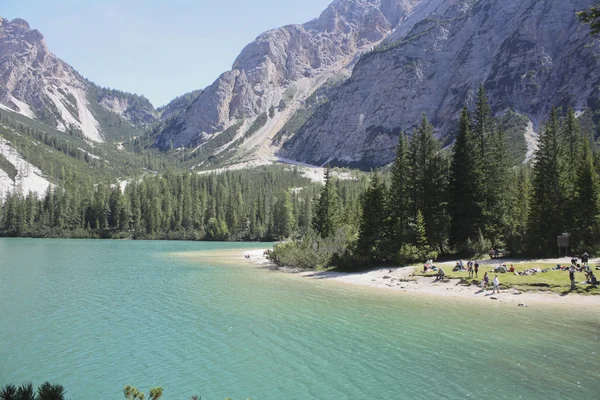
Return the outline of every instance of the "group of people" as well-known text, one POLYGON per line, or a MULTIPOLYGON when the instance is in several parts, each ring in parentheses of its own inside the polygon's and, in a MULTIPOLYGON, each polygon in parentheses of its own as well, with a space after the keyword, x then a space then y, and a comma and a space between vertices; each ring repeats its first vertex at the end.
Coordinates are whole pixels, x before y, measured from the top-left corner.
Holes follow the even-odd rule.
MULTIPOLYGON (((575 279, 575 272, 584 272, 586 275, 586 284, 599 285, 600 283, 595 275, 589 265, 589 256, 586 251, 580 258, 582 263, 579 263, 579 258, 572 258, 570 267, 558 265, 555 270, 569 271, 569 276, 571 283, 571 290, 575 290, 576 286, 575 279)), ((534 275, 540 273, 546 273, 549 269, 533 268, 518 272, 512 263, 509 268, 505 263, 494 268, 494 272, 499 273, 511 273, 517 275, 534 275)), ((478 278, 479 264, 477 261, 469 261, 465 263, 461 260, 458 261, 453 269, 454 272, 461 271, 467 271, 470 278, 478 278)), ((442 268, 434 266, 432 260, 428 260, 424 265, 423 272, 433 271, 437 271, 436 280, 442 280, 447 276, 442 268)), ((485 272, 480 284, 482 290, 490 285, 490 277, 488 272, 485 272)), ((492 281, 493 293, 499 293, 499 279, 497 274, 492 281)))
MULTIPOLYGON (((479 267, 479 262, 468 261, 465 265, 462 260, 458 261, 453 269, 453 272, 462 271, 467 271, 470 278, 478 277, 479 267)), ((441 267, 438 268, 434 266, 429 262, 424 265, 424 272, 427 272, 429 270, 437 271, 436 279, 441 280, 445 278, 445 273, 441 267)), ((490 285, 490 278, 488 272, 485 272, 480 284, 482 289, 484 289, 490 285)), ((500 283, 497 274, 492 281, 493 289, 493 293, 499 293, 499 287, 500 283)), ((511 272, 514 272, 514 266, 511 265, 511 272)))
MULTIPOLYGON (((498 275, 495 275, 494 279, 492 281, 493 289, 493 293, 500 293, 499 291, 499 287, 500 283, 499 280, 498 275)), ((488 272, 485 272, 484 276, 481 282, 481 289, 483 290, 487 287, 489 286, 489 276, 488 272)))
POLYGON ((460 261, 458 261, 453 269, 454 272, 459 271, 466 271, 469 273, 469 277, 471 278, 479 276, 478 275, 479 269, 479 265, 477 261, 473 262, 474 261, 468 261, 465 265, 461 259, 460 261))
POLYGON ((571 259, 571 265, 568 270, 569 272, 569 277, 571 284, 571 290, 576 290, 575 272, 584 272, 586 276, 586 280, 584 283, 595 285, 598 285, 599 283, 595 275, 589 265, 589 256, 587 252, 583 252, 585 253, 581 256, 581 263, 577 262, 580 260, 576 258, 571 259))

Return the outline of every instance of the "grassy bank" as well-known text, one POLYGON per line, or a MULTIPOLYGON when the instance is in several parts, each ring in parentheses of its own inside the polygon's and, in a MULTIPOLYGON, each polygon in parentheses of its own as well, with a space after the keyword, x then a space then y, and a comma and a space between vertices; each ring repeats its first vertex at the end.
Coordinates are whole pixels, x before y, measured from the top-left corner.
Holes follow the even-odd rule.
MULTIPOLYGON (((576 290, 571 292, 570 289, 569 271, 550 270, 556 266, 556 263, 513 263, 516 271, 521 272, 533 268, 548 269, 547 273, 538 273, 534 275, 516 275, 510 272, 497 274, 493 272, 495 265, 487 266, 489 265, 480 266, 479 270, 478 277, 470 278, 467 271, 452 271, 453 265, 442 265, 447 279, 461 279, 465 285, 480 284, 485 272, 488 272, 490 277, 490 285, 494 275, 498 275, 501 285, 501 289, 505 289, 510 288, 525 292, 528 291, 539 291, 552 292, 562 294, 574 293, 588 295, 600 295, 600 288, 587 284, 583 285, 579 283, 587 280, 584 272, 576 272, 575 277, 577 284, 576 290)), ((425 274, 421 268, 414 272, 414 275, 434 278, 438 273, 429 271, 425 274)), ((506 265, 510 267, 510 262, 506 265)))

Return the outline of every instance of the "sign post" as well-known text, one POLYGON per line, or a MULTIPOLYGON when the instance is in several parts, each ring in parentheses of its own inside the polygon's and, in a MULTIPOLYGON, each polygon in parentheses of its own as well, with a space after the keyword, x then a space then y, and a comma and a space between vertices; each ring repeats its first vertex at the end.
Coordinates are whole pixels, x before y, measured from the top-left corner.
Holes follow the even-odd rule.
POLYGON ((565 250, 565 256, 567 256, 568 249, 569 245, 569 235, 568 233, 564 233, 561 235, 557 236, 557 242, 559 250, 559 257, 560 259, 562 253, 561 249, 564 248, 565 250))

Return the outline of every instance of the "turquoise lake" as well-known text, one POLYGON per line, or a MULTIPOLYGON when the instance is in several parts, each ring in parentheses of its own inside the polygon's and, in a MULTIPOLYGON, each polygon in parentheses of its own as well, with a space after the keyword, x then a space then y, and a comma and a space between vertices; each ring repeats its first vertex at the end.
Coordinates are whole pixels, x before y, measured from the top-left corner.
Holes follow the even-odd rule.
POLYGON ((71 400, 90 398, 121 399, 123 385, 132 384, 147 393, 150 387, 163 386, 165 400, 184 399, 198 394, 203 400, 242 399, 264 400, 319 399, 600 399, 600 309, 541 306, 523 307, 410 295, 305 278, 253 267, 244 261, 233 262, 222 256, 234 250, 265 248, 263 244, 62 240, 0 239, 0 385, 30 381, 37 385, 47 380, 64 385, 71 400))

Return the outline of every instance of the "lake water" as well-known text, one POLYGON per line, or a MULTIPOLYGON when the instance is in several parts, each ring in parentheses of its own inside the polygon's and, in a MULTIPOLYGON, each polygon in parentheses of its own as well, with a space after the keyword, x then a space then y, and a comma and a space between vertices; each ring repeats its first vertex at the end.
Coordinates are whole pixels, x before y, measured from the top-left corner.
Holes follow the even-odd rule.
POLYGON ((147 392, 151 386, 164 386, 164 399, 188 399, 196 393, 204 400, 241 399, 501 399, 600 399, 600 313, 596 310, 541 306, 524 308, 508 305, 413 296, 304 278, 224 261, 218 254, 222 251, 265 247, 259 244, 0 239, 0 385, 32 380, 36 386, 46 380, 63 384, 72 400, 91 398, 120 399, 125 384, 131 384, 147 392))

